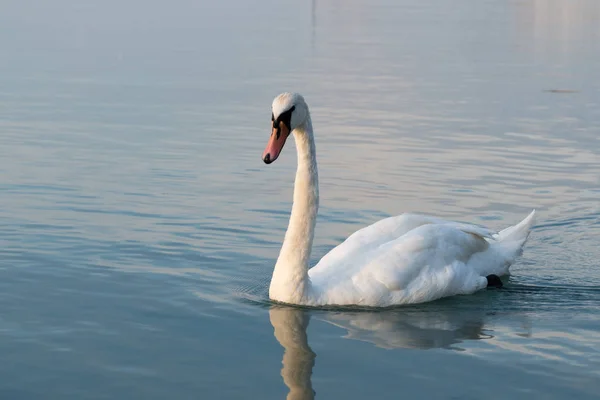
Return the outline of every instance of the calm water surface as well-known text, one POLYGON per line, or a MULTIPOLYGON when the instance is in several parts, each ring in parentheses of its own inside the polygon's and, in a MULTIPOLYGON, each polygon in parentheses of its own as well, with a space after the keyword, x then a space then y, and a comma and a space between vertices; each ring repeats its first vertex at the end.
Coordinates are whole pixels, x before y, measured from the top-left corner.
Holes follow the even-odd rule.
POLYGON ((7 1, 0 6, 0 225, 0 375, 0 397, 8 399, 205 399, 280 398, 361 399, 597 398, 600 388, 600 3, 595 0, 416 1, 173 1, 153 4, 139 1, 7 1), (259 158, 269 135, 270 100, 284 89, 303 92, 311 108, 316 132, 322 199, 313 258, 314 262, 356 229, 386 216, 415 211, 501 228, 521 220, 533 207, 539 210, 538 223, 505 289, 379 312, 348 310, 311 311, 272 307, 267 300, 268 281, 288 222, 296 158, 291 142, 275 165, 265 166, 259 158))

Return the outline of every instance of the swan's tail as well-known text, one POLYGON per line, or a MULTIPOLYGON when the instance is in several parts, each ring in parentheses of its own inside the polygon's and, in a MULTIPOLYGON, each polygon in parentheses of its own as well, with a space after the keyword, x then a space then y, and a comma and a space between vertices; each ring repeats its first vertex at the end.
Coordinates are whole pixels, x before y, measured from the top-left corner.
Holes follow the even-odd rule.
POLYGON ((503 249, 506 255, 512 258, 515 258, 522 254, 522 249, 528 237, 535 222, 536 211, 534 209, 526 218, 516 225, 509 227, 499 232, 495 237, 498 243, 503 249))

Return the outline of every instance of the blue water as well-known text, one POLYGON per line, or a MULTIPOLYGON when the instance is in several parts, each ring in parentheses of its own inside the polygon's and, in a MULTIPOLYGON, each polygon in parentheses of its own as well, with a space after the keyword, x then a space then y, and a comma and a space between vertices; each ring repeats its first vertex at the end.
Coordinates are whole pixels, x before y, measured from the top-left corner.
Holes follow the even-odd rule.
POLYGON ((539 399, 596 399, 600 390, 600 5, 596 0, 416 1, 244 1, 202 2, 183 0, 153 4, 137 1, 6 1, 0 9, 0 265, 0 398, 13 399, 318 398, 539 399), (266 167, 260 157, 269 135, 271 99, 284 90, 303 92, 314 116, 322 198, 312 262, 356 230, 385 216, 414 211, 501 228, 519 221, 536 207, 539 219, 505 289, 379 312, 344 309, 314 311, 270 306, 267 296, 268 281, 288 222, 296 158, 291 144, 274 164, 266 167))

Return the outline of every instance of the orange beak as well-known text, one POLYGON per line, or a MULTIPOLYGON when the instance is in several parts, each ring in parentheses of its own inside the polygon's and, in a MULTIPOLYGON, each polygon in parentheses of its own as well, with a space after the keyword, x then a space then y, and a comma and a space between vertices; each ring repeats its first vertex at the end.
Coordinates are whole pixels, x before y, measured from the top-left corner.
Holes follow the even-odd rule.
POLYGON ((276 160, 281 152, 288 136, 290 132, 286 125, 281 121, 280 121, 278 126, 274 126, 272 132, 271 136, 262 156, 263 160, 266 164, 270 164, 276 160))

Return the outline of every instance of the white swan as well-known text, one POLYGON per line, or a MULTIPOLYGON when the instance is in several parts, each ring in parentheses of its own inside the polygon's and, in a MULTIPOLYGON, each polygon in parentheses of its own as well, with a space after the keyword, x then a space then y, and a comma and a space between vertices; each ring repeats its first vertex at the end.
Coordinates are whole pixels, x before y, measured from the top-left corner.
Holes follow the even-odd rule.
POLYGON ((412 303, 420 303, 458 294, 471 294, 488 286, 502 286, 499 276, 508 274, 509 267, 520 254, 534 222, 535 210, 520 223, 496 233, 483 227, 443 220, 438 218, 414 214, 405 214, 381 220, 352 234, 348 239, 325 255, 314 268, 308 269, 319 202, 317 162, 312 124, 308 107, 303 97, 296 93, 281 93, 272 103, 272 134, 263 155, 263 161, 269 164, 277 159, 290 133, 294 134, 297 148, 298 164, 294 189, 293 204, 288 229, 273 273, 268 296, 276 302, 309 306, 350 305, 381 307, 412 303))

